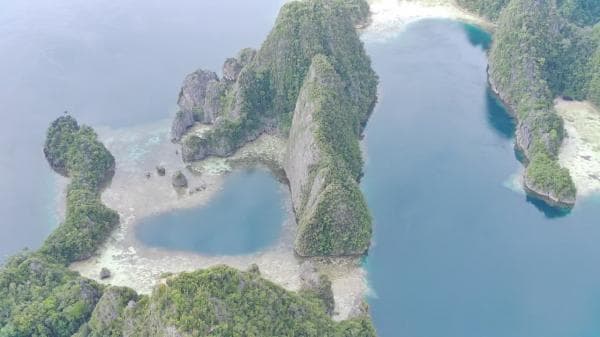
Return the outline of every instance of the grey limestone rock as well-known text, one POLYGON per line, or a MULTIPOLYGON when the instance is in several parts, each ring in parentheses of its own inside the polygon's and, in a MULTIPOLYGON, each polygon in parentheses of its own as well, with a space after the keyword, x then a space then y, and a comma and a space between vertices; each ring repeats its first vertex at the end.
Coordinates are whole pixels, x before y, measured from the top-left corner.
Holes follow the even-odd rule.
POLYGON ((172 181, 172 185, 177 188, 183 188, 188 186, 188 182, 186 177, 185 176, 182 172, 178 170, 173 174, 172 181))

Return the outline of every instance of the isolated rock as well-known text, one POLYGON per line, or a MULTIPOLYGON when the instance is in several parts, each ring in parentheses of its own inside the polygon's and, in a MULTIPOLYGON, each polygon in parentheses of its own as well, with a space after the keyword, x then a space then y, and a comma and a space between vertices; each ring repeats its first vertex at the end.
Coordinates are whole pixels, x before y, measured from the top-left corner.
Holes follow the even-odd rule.
POLYGON ((198 70, 186 76, 179 95, 178 104, 182 112, 192 112, 194 108, 198 108, 203 105, 208 84, 212 81, 218 81, 217 74, 211 71, 198 70))
POLYGON ((254 274, 259 275, 260 275, 260 270, 257 264, 255 263, 254 263, 250 265, 247 271, 254 274))
POLYGON ((160 176, 164 176, 166 174, 166 170, 164 166, 160 165, 156 167, 157 174, 160 176))
POLYGON ((100 274, 100 278, 102 279, 106 279, 111 277, 111 273, 109 269, 105 267, 101 269, 100 274))
POLYGON ((204 107, 207 90, 211 83, 219 83, 216 73, 210 71, 198 70, 186 76, 179 95, 178 103, 180 110, 176 115, 171 128, 171 137, 173 141, 179 141, 185 132, 193 125, 195 121, 202 122, 206 122, 204 107))
POLYGON ((182 172, 178 170, 173 174, 172 181, 172 185, 177 188, 183 188, 188 186, 188 182, 186 177, 185 176, 182 172))

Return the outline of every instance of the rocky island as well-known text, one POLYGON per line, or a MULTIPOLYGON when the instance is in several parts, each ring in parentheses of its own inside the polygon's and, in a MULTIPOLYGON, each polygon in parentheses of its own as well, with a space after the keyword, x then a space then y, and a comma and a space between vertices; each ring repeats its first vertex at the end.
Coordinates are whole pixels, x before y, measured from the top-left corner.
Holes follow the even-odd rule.
POLYGON ((588 8, 586 0, 563 1, 543 0, 459 0, 460 4, 485 16, 496 22, 495 39, 490 53, 489 68, 490 84, 497 94, 511 109, 518 122, 516 133, 516 147, 524 154, 526 167, 523 182, 525 190, 553 205, 571 207, 575 204, 577 191, 568 169, 560 166, 558 158, 565 134, 564 123, 554 107, 554 97, 565 97, 571 100, 589 100, 598 104, 600 97, 598 89, 600 44, 598 38, 598 27, 591 28, 600 18, 599 6, 588 8), (586 17, 584 21, 574 19, 586 17))
MULTIPOLYGON (((226 156, 263 133, 273 133, 290 137, 284 165, 290 184, 299 225, 296 252, 306 256, 360 255, 368 248, 371 237, 371 218, 357 183, 363 169, 358 139, 374 104, 377 80, 354 27, 368 18, 368 5, 363 1, 312 0, 285 5, 269 38, 257 53, 246 48, 237 57, 226 60, 221 80, 214 73, 199 71, 187 77, 179 99, 180 110, 172 126, 172 140, 181 141, 183 159, 187 161, 204 159, 208 155, 226 156), (212 128, 199 135, 189 130, 196 123, 213 124, 212 128)), ((70 179, 67 194, 65 219, 39 250, 18 255, 10 259, 0 272, 0 336, 232 336, 376 336, 367 312, 354 313, 352 318, 338 322, 332 320, 334 304, 330 281, 323 275, 303 276, 304 283, 299 292, 288 291, 261 277, 260 270, 254 265, 246 272, 223 266, 217 266, 198 271, 169 276, 147 296, 128 288, 103 285, 69 270, 67 265, 91 257, 119 223, 119 215, 102 202, 100 194, 115 173, 115 159, 90 127, 81 125, 68 114, 55 120, 48 130, 44 152, 51 168, 70 179)), ((179 188, 188 184, 182 172, 174 171, 172 183, 179 188)), ((101 280, 114 278, 104 266, 98 276, 101 280)), ((157 173, 165 174, 164 167, 157 173)))
MULTIPOLYGON (((297 231, 287 253, 303 261, 299 269, 300 286, 294 291, 266 276, 263 269, 253 262, 247 269, 215 264, 200 270, 162 274, 158 284, 146 274, 132 275, 138 278, 148 277, 154 288, 146 293, 114 283, 122 271, 102 266, 84 277, 72 265, 94 257, 115 231, 133 218, 124 219, 100 197, 120 165, 92 128, 80 124, 69 115, 58 118, 49 127, 43 151, 51 168, 71 180, 67 188, 65 218, 38 250, 12 256, 0 270, 0 336, 304 336, 365 337, 377 335, 359 291, 359 310, 335 320, 336 300, 332 280, 312 264, 329 265, 334 258, 363 255, 371 246, 372 220, 359 184, 364 164, 359 142, 376 100, 377 78, 356 31, 369 21, 369 5, 363 0, 307 0, 285 4, 273 29, 259 50, 244 49, 224 62, 221 78, 214 72, 199 69, 185 78, 178 100, 179 110, 171 124, 169 139, 181 144, 181 159, 191 166, 210 157, 230 157, 266 134, 283 140, 282 155, 274 159, 284 172, 297 231)), ((489 79, 498 96, 511 107, 517 120, 516 145, 525 157, 524 188, 551 204, 570 207, 575 203, 577 190, 569 172, 558 159, 565 134, 563 121, 554 106, 556 97, 600 103, 600 12, 585 16, 574 13, 586 0, 457 0, 458 4, 490 20, 495 26, 495 41, 490 53, 489 79)), ((152 165, 163 180, 172 189, 200 186, 192 175, 188 179, 179 168, 152 165)))
POLYGON ((203 160, 209 156, 228 156, 244 144, 264 133, 274 133, 288 138, 285 170, 299 227, 296 242, 296 252, 303 256, 331 256, 360 255, 367 250, 371 237, 371 217, 358 184, 362 171, 362 162, 359 139, 376 100, 377 80, 355 28, 368 20, 369 8, 365 1, 311 1, 287 3, 282 9, 273 29, 259 50, 243 49, 236 58, 227 59, 223 67, 223 78, 219 79, 214 72, 199 70, 187 76, 180 93, 178 104, 180 108, 172 124, 172 139, 181 141, 183 161, 203 160), (214 124, 209 130, 201 134, 189 130, 196 123, 214 124))

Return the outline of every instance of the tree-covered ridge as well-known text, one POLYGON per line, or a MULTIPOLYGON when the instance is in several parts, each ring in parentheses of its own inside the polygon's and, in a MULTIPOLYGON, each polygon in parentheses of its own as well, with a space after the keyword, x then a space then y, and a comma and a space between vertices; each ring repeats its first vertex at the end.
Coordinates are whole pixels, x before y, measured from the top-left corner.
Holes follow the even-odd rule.
POLYGON ((600 22, 600 5, 597 0, 557 0, 558 7, 560 12, 565 18, 574 23, 581 26, 590 26, 600 22))
POLYGON ((458 5, 462 7, 478 14, 484 17, 493 21, 497 20, 499 16, 501 11, 508 2, 510 0, 457 0, 458 5))
POLYGON ((96 308, 89 323, 82 327, 78 337, 156 336, 173 335, 194 337, 207 336, 235 337, 239 336, 274 337, 285 336, 354 337, 364 337, 375 336, 374 328, 367 318, 359 318, 335 323, 326 313, 321 302, 313 297, 287 291, 262 278, 255 272, 242 272, 226 266, 218 266, 209 269, 188 273, 183 273, 156 288, 151 296, 143 296, 138 299, 120 290, 110 295, 111 301, 102 299, 96 308), (106 305, 119 314, 108 317, 99 313, 106 310, 106 305))
POLYGON ((458 0, 464 7, 494 19, 494 14, 498 12, 495 39, 490 55, 490 79, 501 96, 515 111, 519 121, 517 132, 517 142, 530 162, 526 172, 525 183, 530 190, 549 198, 574 203, 576 191, 568 170, 561 168, 557 161, 558 152, 564 136, 562 121, 553 108, 553 99, 560 96, 578 100, 589 100, 596 104, 600 104, 600 48, 599 27, 590 27, 600 21, 600 4, 595 0, 458 0))
POLYGON ((76 273, 70 271, 63 265, 47 261, 47 257, 40 254, 29 254, 11 257, 0 270, 0 337, 55 337, 70 336, 77 331, 82 324, 87 321, 91 314, 102 293, 102 287, 93 281, 82 278, 76 273))
POLYGON ((242 69, 236 84, 237 91, 233 102, 227 106, 232 111, 223 111, 213 130, 203 137, 191 136, 183 140, 185 152, 202 153, 194 159, 210 155, 227 155, 249 140, 267 130, 277 129, 284 134, 288 132, 299 91, 305 78, 313 57, 319 53, 328 56, 342 79, 346 90, 361 115, 361 122, 365 124, 375 100, 377 79, 355 29, 357 23, 366 20, 368 13, 368 4, 363 0, 308 0, 291 2, 284 5, 279 14, 274 27, 252 61, 242 69))
MULTIPOLYGON (((325 55, 316 55, 313 60, 300 94, 293 122, 289 141, 291 146, 297 146, 298 138, 306 137, 305 125, 299 122, 305 115, 313 120, 315 141, 319 159, 314 163, 305 163, 308 167, 308 181, 300 187, 303 191, 301 202, 295 205, 299 228, 296 240, 296 251, 303 256, 340 255, 355 255, 364 253, 369 247, 372 232, 370 212, 358 185, 358 180, 362 170, 362 158, 358 140, 360 133, 361 117, 348 95, 339 76, 325 55)), ((289 156, 299 149, 291 148, 289 156)), ((290 157, 290 161, 299 160, 290 157)))
POLYGON ((79 126, 76 120, 72 117, 67 115, 59 118, 52 123, 47 132, 47 136, 44 148, 44 153, 51 166, 59 173, 71 178, 71 182, 67 188, 67 196, 65 220, 46 240, 40 250, 43 254, 53 257, 57 261, 65 264, 90 257, 95 250, 106 238, 118 223, 119 219, 118 214, 104 205, 100 199, 100 189, 114 174, 115 161, 112 155, 97 138, 96 134, 93 129, 87 126, 79 126))
POLYGON ((576 190, 568 171, 558 165, 558 152, 564 136, 563 123, 553 107, 553 99, 557 96, 567 96, 577 99, 585 99, 588 91, 588 84, 591 73, 587 67, 594 47, 590 43, 590 36, 560 16, 554 0, 511 0, 499 17, 495 40, 490 53, 490 79, 504 101, 510 105, 515 112, 519 122, 517 130, 517 144, 524 151, 529 163, 525 176, 526 188, 554 202, 572 204, 575 200, 576 190))

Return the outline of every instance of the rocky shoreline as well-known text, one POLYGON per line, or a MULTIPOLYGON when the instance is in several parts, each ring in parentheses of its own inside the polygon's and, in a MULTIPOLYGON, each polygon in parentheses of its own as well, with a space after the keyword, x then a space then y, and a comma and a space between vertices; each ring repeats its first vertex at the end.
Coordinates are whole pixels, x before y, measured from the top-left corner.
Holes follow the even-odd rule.
POLYGON ((149 294, 156 285, 164 281, 168 275, 210 267, 223 264, 244 270, 255 264, 259 267, 262 276, 289 290, 300 290, 302 286, 302 270, 305 263, 313 264, 317 270, 330 278, 335 300, 334 319, 343 320, 360 311, 363 299, 368 289, 365 272, 359 258, 306 259, 300 258, 294 253, 293 244, 297 226, 291 206, 288 187, 281 185, 286 197, 287 217, 283 224, 281 237, 271 246, 261 251, 247 255, 213 256, 148 247, 140 243, 135 236, 135 227, 142 218, 180 208, 201 207, 220 189, 228 173, 238 163, 256 163, 264 160, 272 171, 282 166, 286 144, 282 139, 266 135, 240 149, 230 158, 211 158, 189 164, 183 163, 177 151, 179 146, 170 142, 169 121, 165 120, 148 125, 116 130, 105 128, 98 128, 100 137, 114 154, 117 164, 114 180, 103 192, 102 199, 107 206, 116 210, 122 219, 120 226, 99 249, 92 258, 71 264, 70 268, 100 283, 130 287, 142 294, 149 294), (190 191, 178 191, 171 186, 171 174, 180 169, 187 177, 190 191), (103 267, 111 271, 110 278, 102 279, 99 274, 103 267), (156 165, 166 168, 166 175, 162 177, 155 173, 156 165), (205 188, 200 191, 194 191, 194 187, 202 184, 205 188), (152 172, 151 177, 146 177, 147 172, 152 172))
MULTIPOLYGON (((515 132, 515 149, 523 154, 523 159, 528 162, 528 148, 530 147, 532 139, 531 128, 523 121, 519 119, 514 108, 497 88, 491 75, 489 65, 488 67, 487 74, 488 80, 488 84, 496 98, 500 100, 505 107, 516 121, 517 126, 515 132)), ((524 191, 528 194, 542 200, 554 207, 566 208, 570 208, 574 207, 576 200, 575 198, 562 198, 553 191, 539 188, 528 179, 526 172, 524 169, 521 181, 524 191)))

